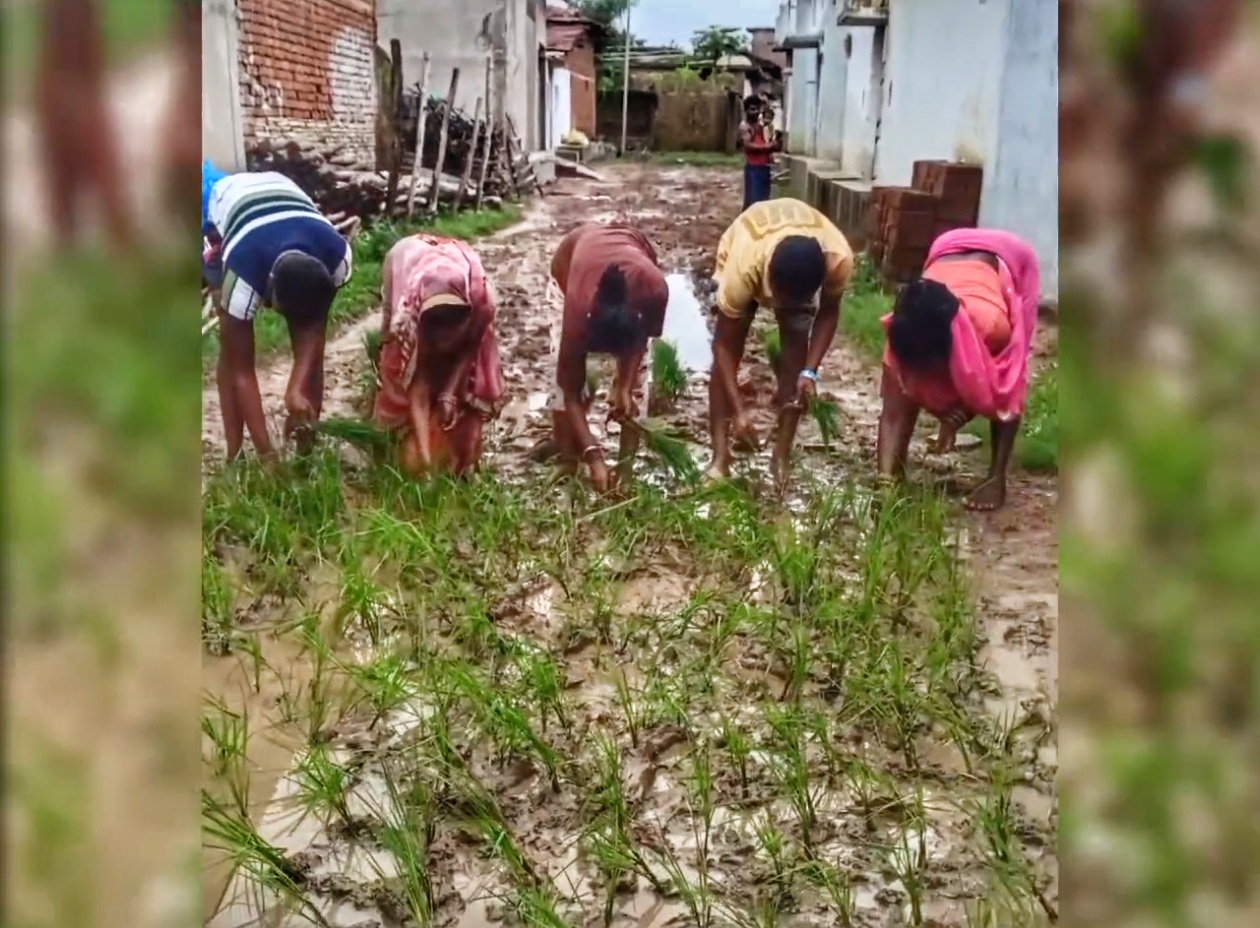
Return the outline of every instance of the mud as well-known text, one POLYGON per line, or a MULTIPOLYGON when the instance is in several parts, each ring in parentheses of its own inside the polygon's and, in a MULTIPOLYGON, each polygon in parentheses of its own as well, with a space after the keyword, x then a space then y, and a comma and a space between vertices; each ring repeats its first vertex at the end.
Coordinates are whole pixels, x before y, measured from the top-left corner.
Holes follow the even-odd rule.
MULTIPOLYGON (((706 390, 708 338, 707 287, 715 242, 739 208, 738 175, 720 170, 629 165, 606 169, 604 182, 566 178, 530 208, 524 222, 476 245, 497 291, 500 344, 512 400, 489 436, 488 466, 509 479, 546 479, 550 472, 529 454, 551 429, 546 404, 552 377, 545 289, 552 248, 573 223, 594 217, 635 222, 654 242, 670 280, 671 302, 665 329, 692 375, 685 394, 665 419, 694 443, 698 464, 707 462, 706 390)), ((1057 482, 1052 478, 1015 475, 1006 509, 994 515, 958 515, 958 533, 973 575, 985 660, 995 682, 987 709, 1028 737, 1029 774, 1014 793, 1030 833, 1042 836, 1038 869, 1055 879, 1053 835, 1056 826, 1054 708, 1057 697, 1057 482)), ((338 928, 401 924, 390 897, 393 873, 366 848, 309 821, 294 822, 288 778, 273 776, 259 827, 263 837, 304 862, 323 917, 338 928)), ((588 723, 615 714, 617 680, 638 684, 636 665, 570 633, 565 596, 541 575, 510 598, 518 605, 496 617, 499 631, 534 647, 566 647, 567 691, 588 723)), ((596 873, 575 855, 579 836, 566 831, 577 797, 550 794, 537 769, 485 767, 484 783, 494 784, 511 820, 531 826, 519 838, 569 899, 582 901, 566 913, 576 923, 597 906, 596 873)), ((825 450, 812 423, 802 421, 797 472, 819 481, 870 482, 879 405, 877 375, 840 337, 822 368, 821 392, 835 400, 843 417, 837 448, 825 450)), ((905 894, 888 875, 898 862, 869 856, 854 796, 839 790, 819 792, 820 823, 813 839, 820 853, 841 863, 853 877, 857 925, 904 924, 905 894)), ((624 757, 625 773, 652 833, 645 841, 685 852, 697 840, 691 831, 678 831, 686 798, 677 734, 665 727, 624 757)), ((983 894, 982 880, 960 850, 972 826, 943 792, 925 796, 926 821, 904 841, 955 881, 923 911, 927 924, 962 926, 966 915, 949 897, 983 894)), ((474 928, 502 924, 503 908, 491 897, 503 888, 500 872, 444 835, 435 847, 432 880, 455 894, 441 923, 474 928)), ((719 804, 712 835, 713 880, 769 880, 770 862, 757 856, 751 811, 719 804)), ((374 314, 329 340, 326 415, 355 415, 364 412, 364 334, 380 323, 374 314)), ((623 579, 619 609, 629 614, 666 614, 696 594, 697 578, 658 569, 623 579)), ((335 747, 342 752, 371 743, 351 798, 361 809, 384 803, 378 741, 400 740, 413 722, 391 717, 372 734, 339 732, 335 747)), ((622 928, 692 924, 692 916, 677 899, 663 898, 640 880, 617 898, 612 925, 622 928)), ((782 691, 786 678, 767 656, 733 651, 724 659, 726 704, 746 704, 754 693, 782 691)), ((771 427, 772 374, 754 332, 740 380, 756 401, 756 419, 764 435, 771 427)), ((259 920, 257 903, 225 907, 210 923, 215 928, 304 923, 295 913, 259 920)), ((948 742, 930 738, 923 755, 942 784, 966 775, 964 761, 948 742)), ((278 431, 288 367, 279 358, 259 373, 264 402, 278 431)), ((986 463, 973 451, 964 450, 931 463, 935 471, 972 479, 986 463)), ((208 458, 222 452, 214 386, 206 384, 203 434, 208 458)), ((779 925, 828 925, 819 905, 807 899, 779 925)), ((765 480, 765 453, 741 460, 738 473, 760 484, 765 480)), ((922 468, 931 426, 925 422, 912 450, 912 467, 922 468)), ((596 434, 613 450, 617 426, 601 426, 596 434)), ((754 781, 769 764, 753 758, 754 781)), ((240 884, 225 894, 230 901, 243 895, 240 884)), ((1052 332, 1040 344, 1048 355, 1052 332)))

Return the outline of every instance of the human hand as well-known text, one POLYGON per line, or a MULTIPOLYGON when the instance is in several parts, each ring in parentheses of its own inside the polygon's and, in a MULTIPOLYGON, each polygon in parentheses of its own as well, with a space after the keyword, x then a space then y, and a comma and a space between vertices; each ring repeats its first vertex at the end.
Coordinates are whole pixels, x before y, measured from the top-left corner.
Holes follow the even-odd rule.
POLYGON ((795 405, 801 409, 807 409, 810 403, 817 395, 817 381, 803 372, 798 378, 795 405))
POLYGON ((632 395, 627 391, 621 391, 613 399, 609 419, 614 422, 622 424, 632 421, 636 418, 636 411, 632 395))
POLYGON ((737 447, 754 451, 760 450, 760 442, 755 425, 747 411, 741 408, 735 414, 732 418, 731 427, 731 437, 737 447))
POLYGON ((458 410, 458 402, 455 396, 449 393, 443 393, 438 397, 436 406, 437 416, 437 423, 443 431, 448 431, 455 426, 458 410))
POLYGON ((612 485, 611 473, 601 455, 595 454, 588 459, 588 465, 591 484, 596 491, 601 494, 607 493, 612 485))

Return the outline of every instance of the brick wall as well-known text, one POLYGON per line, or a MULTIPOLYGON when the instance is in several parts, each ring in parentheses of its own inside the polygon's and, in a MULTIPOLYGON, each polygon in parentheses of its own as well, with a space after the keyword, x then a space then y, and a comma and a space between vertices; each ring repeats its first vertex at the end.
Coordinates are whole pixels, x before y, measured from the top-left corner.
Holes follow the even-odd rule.
POLYGON ((320 141, 343 144, 357 157, 374 161, 376 97, 374 54, 377 26, 374 0, 237 0, 241 21, 240 44, 241 97, 246 147, 258 139, 320 141))
POLYGON ((888 284, 905 283, 921 273, 929 249, 934 239, 948 230, 976 226, 984 171, 978 166, 940 161, 916 161, 913 168, 912 185, 908 187, 880 186, 873 188, 868 199, 866 249, 888 284))
POLYGON ((571 115, 573 128, 584 133, 588 138, 595 139, 597 126, 597 101, 596 64, 594 50, 588 38, 582 38, 565 56, 565 67, 570 72, 571 94, 571 115))

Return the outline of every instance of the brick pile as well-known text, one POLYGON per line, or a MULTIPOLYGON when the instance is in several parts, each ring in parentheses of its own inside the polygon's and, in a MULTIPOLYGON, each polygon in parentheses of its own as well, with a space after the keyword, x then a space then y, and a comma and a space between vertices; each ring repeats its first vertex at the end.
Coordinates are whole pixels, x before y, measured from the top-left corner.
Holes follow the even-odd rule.
POLYGON ((376 20, 374 0, 238 0, 240 23, 240 76, 244 134, 247 147, 265 139, 290 139, 312 144, 340 146, 357 158, 373 159, 375 148, 376 87, 375 76, 376 20))
POLYGON ((929 248, 936 237, 948 230, 975 226, 978 219, 983 170, 980 166, 933 160, 915 161, 910 187, 877 186, 870 192, 866 225, 867 251, 886 283, 893 285, 905 283, 921 273, 929 248))

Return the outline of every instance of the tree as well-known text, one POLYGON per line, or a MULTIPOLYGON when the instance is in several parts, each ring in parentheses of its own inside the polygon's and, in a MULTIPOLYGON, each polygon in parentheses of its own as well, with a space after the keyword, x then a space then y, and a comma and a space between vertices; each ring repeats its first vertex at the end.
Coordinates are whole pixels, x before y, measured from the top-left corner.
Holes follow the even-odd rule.
POLYGON ((597 23, 619 36, 624 22, 626 11, 636 4, 637 0, 565 0, 566 4, 572 9, 579 11, 583 16, 597 23))
POLYGON ((715 63, 723 57, 744 53, 747 49, 748 43, 745 30, 736 27, 711 26, 693 33, 692 42, 693 56, 699 61, 715 63))

